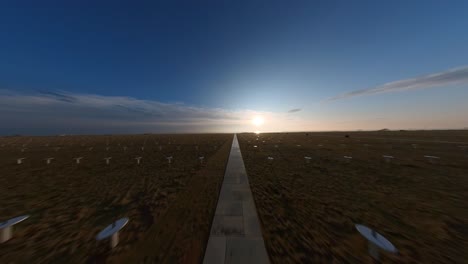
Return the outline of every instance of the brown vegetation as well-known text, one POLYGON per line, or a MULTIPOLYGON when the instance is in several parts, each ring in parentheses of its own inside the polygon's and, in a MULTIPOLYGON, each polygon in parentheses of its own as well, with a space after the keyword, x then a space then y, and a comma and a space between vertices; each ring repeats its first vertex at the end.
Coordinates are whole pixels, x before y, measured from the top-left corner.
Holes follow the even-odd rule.
POLYGON ((273 263, 370 263, 366 241, 355 229, 354 224, 358 223, 370 226, 388 238, 400 250, 398 255, 384 253, 382 257, 382 262, 405 263, 463 263, 467 260, 468 236, 468 151, 462 147, 468 144, 468 131, 410 131, 400 132, 382 131, 346 133, 351 137, 344 137, 345 133, 299 133, 239 134, 238 138, 258 211, 268 252, 273 263), (433 163, 426 160, 423 155, 432 155, 441 157, 433 163), (384 162, 383 155, 391 155, 395 157, 390 163, 384 162), (349 164, 343 156, 353 156, 349 164), (305 161, 304 156, 311 156, 310 164, 305 161), (269 156, 274 157, 274 162, 267 161, 269 156))
POLYGON ((210 231, 210 227, 233 136, 225 133, 208 135, 165 135, 99 136, 29 137, 16 137, 0 138, 0 204, 1 212, 0 221, 19 215, 30 214, 30 218, 15 227, 14 238, 0 246, 0 263, 7 263, 85 263, 105 262, 128 263, 142 262, 173 263, 186 263, 201 262, 210 231), (124 216, 130 218, 130 222, 120 234, 120 244, 111 252, 108 241, 95 241, 96 234, 113 221, 124 216), (16 164, 16 158, 26 157, 22 165, 16 164), (168 164, 165 156, 173 156, 172 165, 168 164), (104 157, 112 157, 109 165, 105 165, 104 157), (44 158, 55 157, 48 166, 44 158), (74 157, 83 157, 80 164, 76 164, 74 157), (143 157, 139 166, 134 158, 139 156, 143 157), (200 163, 199 156, 205 156, 204 163, 200 163))

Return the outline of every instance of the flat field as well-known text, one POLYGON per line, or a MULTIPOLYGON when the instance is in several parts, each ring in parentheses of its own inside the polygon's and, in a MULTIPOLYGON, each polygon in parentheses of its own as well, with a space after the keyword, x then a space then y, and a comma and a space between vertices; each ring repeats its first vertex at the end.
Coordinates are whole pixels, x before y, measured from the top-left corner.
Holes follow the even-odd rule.
POLYGON ((291 133, 239 134, 238 138, 254 198, 261 222, 266 245, 272 263, 373 263, 367 251, 367 242, 355 229, 355 224, 363 224, 373 228, 390 240, 399 250, 398 254, 381 253, 382 263, 466 263, 468 256, 468 162, 468 131, 406 131, 392 132, 382 131, 377 132, 325 133, 291 133), (383 155, 395 157, 388 163, 384 160, 383 155), (432 162, 427 159, 426 155, 440 157, 432 162), (306 156, 311 158, 308 164, 305 160, 306 156), (346 155, 353 159, 344 159, 346 155))
POLYGON ((231 134, 188 135, 130 135, 96 136, 28 137, 0 137, 0 222, 19 215, 29 214, 30 218, 15 226, 13 238, 0 246, 0 263, 196 263, 202 261, 233 137, 231 134), (120 243, 114 250, 110 250, 109 240, 96 241, 95 236, 112 221, 126 216, 131 220, 120 233, 120 243), (17 159, 25 157, 23 164, 17 164, 17 159), (107 166, 104 157, 113 157, 107 166), (82 157, 80 164, 76 164, 75 157, 82 157), (54 158, 48 166, 45 158, 54 158), (173 156, 172 163, 168 163, 167 156, 173 156), (135 157, 142 157, 139 166, 135 157), (198 159, 204 155, 203 163, 198 159))

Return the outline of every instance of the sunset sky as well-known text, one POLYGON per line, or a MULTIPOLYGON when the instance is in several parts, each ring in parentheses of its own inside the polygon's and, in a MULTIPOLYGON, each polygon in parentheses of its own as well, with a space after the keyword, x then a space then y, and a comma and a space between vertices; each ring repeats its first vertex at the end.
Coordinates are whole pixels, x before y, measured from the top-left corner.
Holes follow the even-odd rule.
POLYGON ((57 134, 207 132, 275 131, 307 131, 377 129, 435 129, 468 127, 468 1, 305 1, 248 0, 176 1, 79 1, 11 1, 0 4, 0 134, 57 134))

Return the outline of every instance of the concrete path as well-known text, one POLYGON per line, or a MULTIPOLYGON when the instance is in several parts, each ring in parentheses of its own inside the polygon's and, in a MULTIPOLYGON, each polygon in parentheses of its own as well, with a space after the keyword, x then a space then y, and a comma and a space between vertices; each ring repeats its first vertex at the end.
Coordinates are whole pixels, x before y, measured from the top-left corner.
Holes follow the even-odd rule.
POLYGON ((258 264, 265 263, 269 263, 268 257, 261 231, 261 229, 243 161, 236 134, 234 138, 216 210, 212 225, 209 239, 203 262, 205 264, 240 263, 244 264, 253 263, 258 264))

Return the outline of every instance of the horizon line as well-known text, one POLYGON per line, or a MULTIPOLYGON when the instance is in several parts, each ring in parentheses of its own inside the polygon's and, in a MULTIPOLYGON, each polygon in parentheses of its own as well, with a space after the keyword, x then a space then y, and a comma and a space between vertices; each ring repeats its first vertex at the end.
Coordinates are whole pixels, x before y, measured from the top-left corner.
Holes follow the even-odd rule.
POLYGON ((94 134, 84 133, 75 133, 71 134, 67 133, 57 134, 16 134, 0 135, 0 137, 32 137, 36 136, 40 137, 57 136, 101 136, 124 135, 170 135, 174 134, 183 135, 190 135, 213 134, 233 134, 256 133, 260 134, 279 133, 323 133, 346 132, 386 132, 384 131, 392 132, 415 131, 464 131, 468 130, 468 126, 463 128, 417 128, 403 129, 405 128, 397 129, 389 129, 385 128, 381 129, 376 129, 340 130, 317 130, 275 131, 251 131, 229 132, 163 132, 160 133, 156 132, 128 133, 98 133, 94 134))

